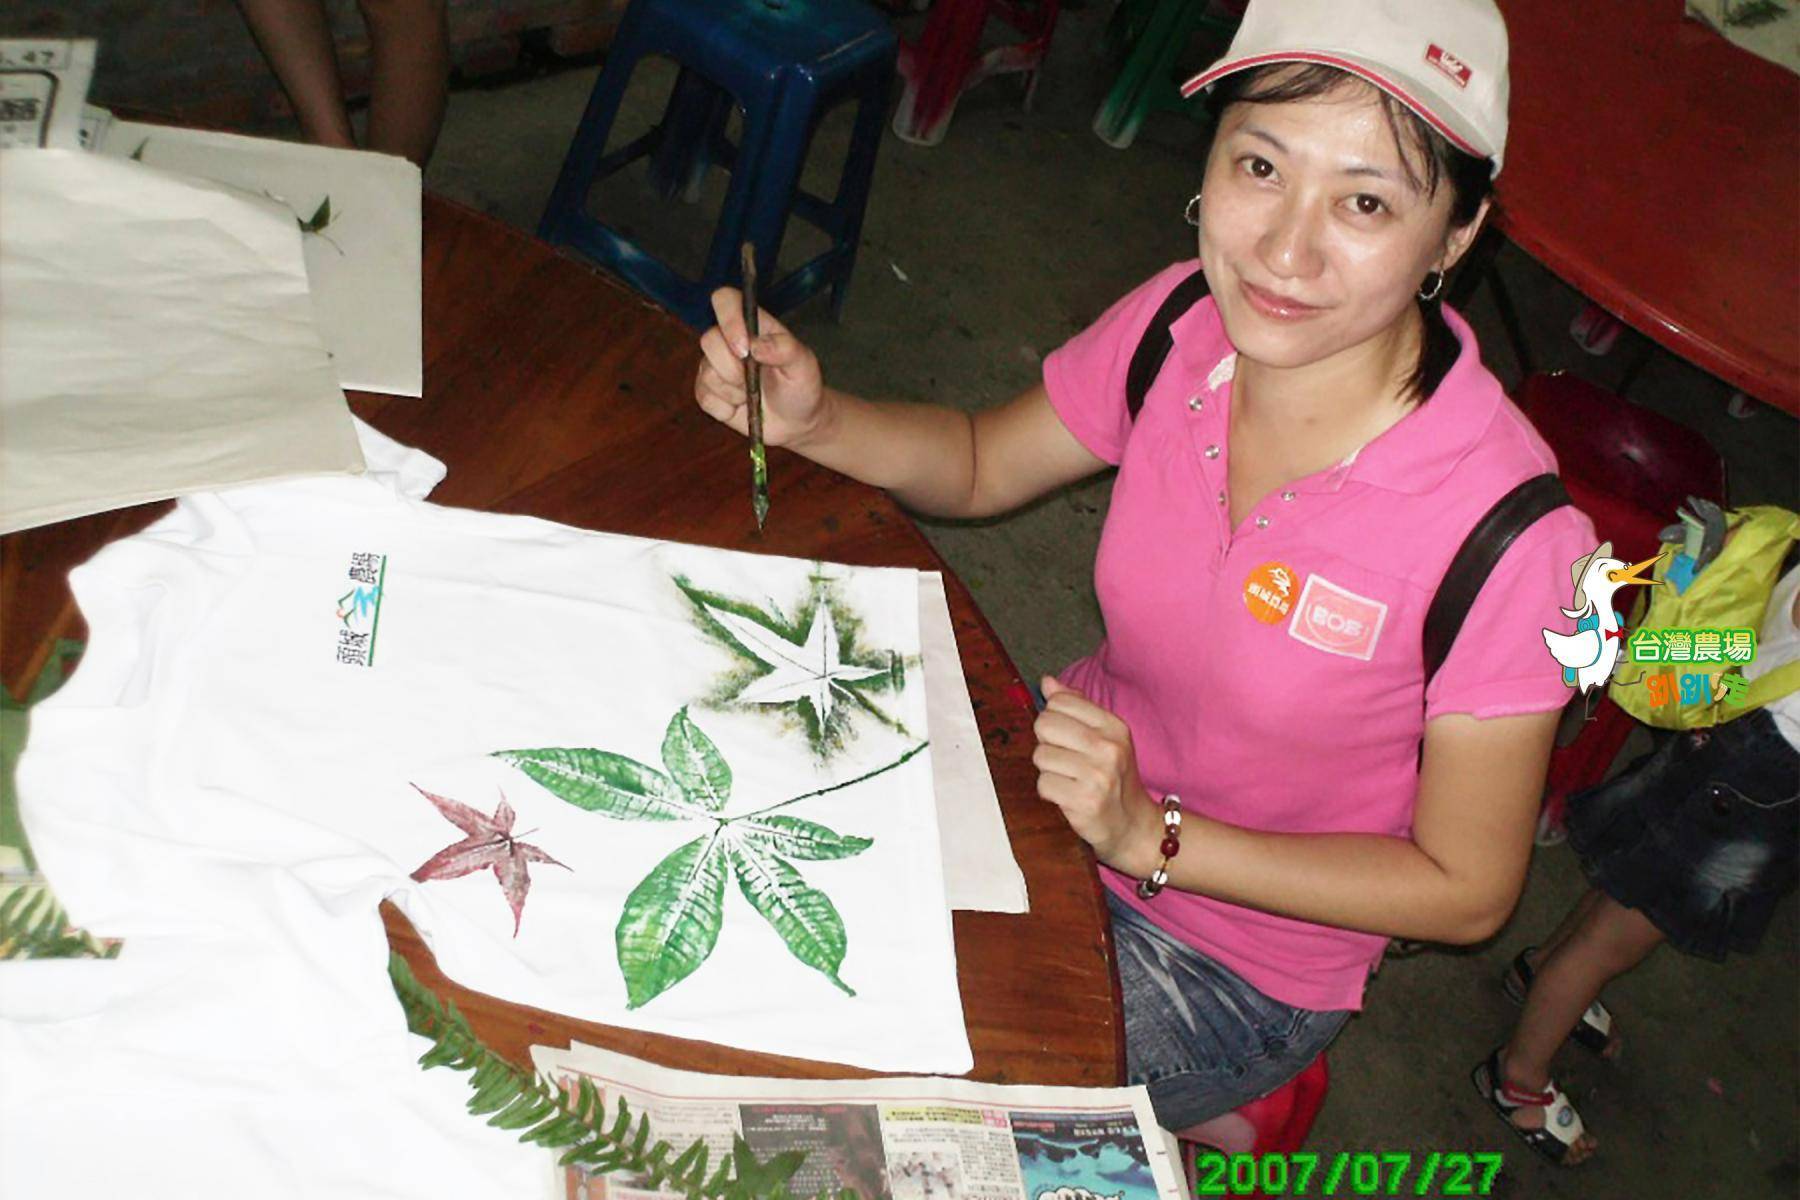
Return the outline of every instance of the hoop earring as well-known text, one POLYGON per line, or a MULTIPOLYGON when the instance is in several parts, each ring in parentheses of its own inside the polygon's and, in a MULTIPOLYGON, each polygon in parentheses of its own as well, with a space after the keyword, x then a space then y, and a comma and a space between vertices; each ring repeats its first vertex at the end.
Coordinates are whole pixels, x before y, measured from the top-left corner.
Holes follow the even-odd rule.
POLYGON ((1197 192, 1188 202, 1184 210, 1184 219, 1190 226, 1199 227, 1200 207, 1203 196, 1197 192))
POLYGON ((1445 278, 1443 271, 1433 270, 1426 276, 1426 282, 1419 290, 1417 294, 1419 300, 1429 302, 1436 299, 1442 291, 1445 278))

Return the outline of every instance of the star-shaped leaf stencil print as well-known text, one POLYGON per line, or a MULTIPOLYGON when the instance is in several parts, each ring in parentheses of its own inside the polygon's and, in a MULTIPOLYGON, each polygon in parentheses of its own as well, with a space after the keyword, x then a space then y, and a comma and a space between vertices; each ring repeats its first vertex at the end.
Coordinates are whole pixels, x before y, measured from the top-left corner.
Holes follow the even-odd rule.
POLYGON ((860 666, 843 660, 834 619, 828 604, 815 607, 804 643, 797 644, 753 621, 721 609, 709 611, 737 640, 774 669, 737 693, 738 701, 757 704, 784 704, 806 699, 822 723, 829 723, 835 702, 834 691, 848 682, 886 674, 886 667, 860 666))
POLYGON ((906 729, 870 701, 869 690, 899 679, 899 664, 892 654, 854 653, 854 636, 846 638, 828 580, 816 575, 800 609, 805 625, 783 619, 781 614, 696 588, 683 579, 675 580, 700 611, 703 626, 743 658, 751 674, 747 680, 740 674, 722 694, 729 702, 754 706, 789 707, 803 715, 813 749, 824 756, 841 743, 847 708, 854 705, 904 734, 906 729))
POLYGON ((512 830, 516 817, 503 792, 492 818, 451 798, 439 796, 413 784, 414 788, 437 808, 438 812, 467 835, 463 840, 442 849, 410 874, 418 882, 456 878, 490 868, 499 883, 515 919, 514 937, 518 935, 523 909, 530 884, 528 863, 535 862, 571 869, 537 847, 514 838, 512 830))

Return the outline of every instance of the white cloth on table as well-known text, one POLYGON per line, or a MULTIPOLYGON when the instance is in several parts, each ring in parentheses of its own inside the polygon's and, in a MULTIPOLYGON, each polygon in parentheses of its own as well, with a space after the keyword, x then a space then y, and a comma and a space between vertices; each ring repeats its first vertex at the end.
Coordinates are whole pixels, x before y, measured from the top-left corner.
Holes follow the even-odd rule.
MULTIPOLYGON (((942 870, 919 673, 918 578, 912 570, 845 568, 592 533, 531 519, 436 507, 419 499, 443 468, 363 427, 370 477, 306 479, 189 497, 150 530, 106 548, 70 580, 92 631, 87 656, 69 685, 37 709, 20 772, 21 807, 42 868, 76 920, 96 934, 127 938, 207 931, 219 912, 266 904, 256 868, 306 879, 325 869, 347 871, 373 927, 375 899, 391 896, 426 937, 445 972, 467 986, 525 1004, 627 1027, 875 1069, 960 1073, 970 1068, 942 870), (781 868, 731 869, 709 953, 692 973, 631 1006, 618 939, 629 896, 660 862, 724 828, 706 812, 657 821, 617 819, 561 799, 504 751, 591 747, 665 772, 665 734, 684 710, 732 772, 718 814, 732 817, 804 796, 779 813, 869 844, 855 854, 788 855, 787 929, 752 905, 781 868), (832 689, 839 711, 835 744, 809 742, 802 707, 731 703, 757 693, 743 655, 715 635, 678 583, 800 622, 809 596, 831 595, 844 653, 896 664, 890 689, 832 689), (517 814, 511 835, 554 860, 528 863, 531 885, 517 918, 493 871, 419 882, 411 874, 466 835, 426 793, 492 818, 503 801, 517 814), (835 972, 789 948, 805 940, 828 959, 833 936, 825 906, 842 922, 835 972), (242 872, 185 871, 193 856, 242 861, 242 872), (350 574, 381 562, 378 601, 350 574)), ((294 939, 310 955, 340 953, 317 938, 294 939)))

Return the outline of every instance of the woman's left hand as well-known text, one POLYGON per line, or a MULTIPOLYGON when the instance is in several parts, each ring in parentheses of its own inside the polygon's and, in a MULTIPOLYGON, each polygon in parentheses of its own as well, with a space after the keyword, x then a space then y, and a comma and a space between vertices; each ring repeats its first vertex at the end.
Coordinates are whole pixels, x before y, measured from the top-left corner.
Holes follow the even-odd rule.
POLYGON ((1039 772, 1038 791, 1042 798, 1058 806, 1076 833, 1093 848, 1099 860, 1128 874, 1145 875, 1154 867, 1161 831, 1159 811, 1140 780, 1130 730, 1120 718, 1086 698, 1082 693, 1047 676, 1040 681, 1047 705, 1033 724, 1038 743, 1032 759, 1039 772))

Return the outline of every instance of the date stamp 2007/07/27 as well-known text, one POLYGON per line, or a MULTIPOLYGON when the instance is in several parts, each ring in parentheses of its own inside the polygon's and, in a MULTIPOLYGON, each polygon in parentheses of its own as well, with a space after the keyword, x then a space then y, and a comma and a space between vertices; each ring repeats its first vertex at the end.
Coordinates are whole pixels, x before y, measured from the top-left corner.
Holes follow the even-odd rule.
POLYGON ((1436 1151, 1426 1153, 1359 1151, 1321 1155, 1308 1152, 1228 1155, 1214 1151, 1203 1151, 1196 1157, 1195 1193, 1197 1197, 1262 1195, 1267 1196, 1354 1196, 1478 1197, 1489 1195, 1503 1163, 1501 1153, 1436 1151))

